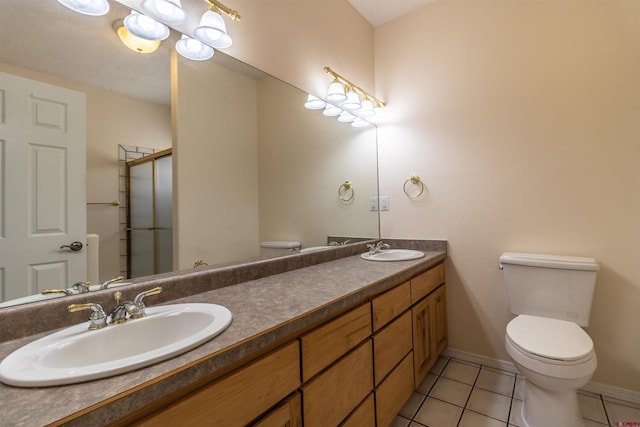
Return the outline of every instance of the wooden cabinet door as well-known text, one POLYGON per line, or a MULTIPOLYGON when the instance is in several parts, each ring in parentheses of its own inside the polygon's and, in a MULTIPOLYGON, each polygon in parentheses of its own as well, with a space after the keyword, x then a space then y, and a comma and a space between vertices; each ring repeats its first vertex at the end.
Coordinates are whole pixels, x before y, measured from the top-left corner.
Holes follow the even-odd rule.
POLYGON ((189 426, 232 426, 245 425, 261 415, 294 391, 300 384, 300 370, 299 345, 296 340, 268 354, 220 379, 213 382, 170 404, 164 408, 135 423, 136 426, 156 426, 163 427, 168 425, 189 426))
POLYGON ((412 354, 409 353, 381 384, 375 391, 376 401, 376 411, 377 427, 389 426, 394 418, 409 398, 414 390, 414 376, 413 369, 412 354))
POLYGON ((412 345, 412 326, 411 313, 408 311, 400 317, 375 334, 373 338, 374 354, 374 384, 377 386, 406 355, 411 351, 412 345))
POLYGON ((372 345, 370 339, 345 356, 327 370, 323 372, 302 386, 304 423, 306 427, 318 427, 335 426, 342 422, 367 396, 373 388, 373 372, 372 345))
POLYGON ((319 327, 304 335, 300 338, 301 346, 302 374, 303 383, 308 380, 369 337, 371 333, 371 311, 370 304, 366 303, 319 327))
POLYGON ((411 306, 410 282, 408 281, 372 299, 372 308, 373 330, 375 332, 384 326, 411 306))
POLYGON ((433 336, 436 354, 440 354, 446 347, 448 342, 446 304, 446 296, 445 285, 441 285, 430 297, 433 301, 433 312, 434 318, 432 324, 432 328, 431 333, 433 336))
POLYGON ((445 270, 444 263, 441 263, 411 279, 411 299, 412 303, 416 303, 421 299, 429 294, 445 281, 445 270))
POLYGON ((420 384, 427 374, 430 368, 436 360, 437 354, 434 347, 435 345, 431 332, 432 328, 433 308, 432 299, 428 297, 415 304, 412 309, 413 327, 414 370, 415 384, 420 384))
POLYGON ((276 408, 271 411, 257 422, 251 425, 253 427, 302 427, 301 397, 298 391, 276 408))

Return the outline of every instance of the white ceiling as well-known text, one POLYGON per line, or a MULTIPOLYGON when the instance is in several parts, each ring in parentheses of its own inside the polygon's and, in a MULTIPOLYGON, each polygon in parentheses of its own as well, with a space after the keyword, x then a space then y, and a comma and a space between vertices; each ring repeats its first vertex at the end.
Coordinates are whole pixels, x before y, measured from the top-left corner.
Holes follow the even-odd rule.
POLYGON ((374 26, 377 26, 392 20, 398 17, 418 9, 436 0, 348 0, 354 8, 374 26))

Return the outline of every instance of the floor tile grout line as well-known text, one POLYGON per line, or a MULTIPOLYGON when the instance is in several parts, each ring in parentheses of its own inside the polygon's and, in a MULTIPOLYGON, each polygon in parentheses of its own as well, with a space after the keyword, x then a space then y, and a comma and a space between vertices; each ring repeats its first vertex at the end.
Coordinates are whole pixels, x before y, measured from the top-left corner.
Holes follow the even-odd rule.
POLYGON ((476 384, 482 368, 482 365, 480 365, 477 373, 473 382, 471 390, 467 398, 462 411, 459 418, 457 423, 456 426, 459 427, 463 416, 468 404, 476 384))
POLYGON ((514 381, 512 389, 511 397, 508 414, 507 419, 507 425, 510 425, 512 409, 513 409, 513 405, 515 397, 515 393, 517 384, 517 373, 514 377, 514 381))

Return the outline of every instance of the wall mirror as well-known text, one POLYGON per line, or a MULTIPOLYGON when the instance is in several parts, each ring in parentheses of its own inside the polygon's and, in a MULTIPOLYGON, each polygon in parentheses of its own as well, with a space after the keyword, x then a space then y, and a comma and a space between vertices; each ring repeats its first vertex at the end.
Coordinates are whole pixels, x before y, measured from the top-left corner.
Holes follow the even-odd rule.
MULTIPOLYGON (((111 0, 111 11, 105 17, 89 17, 71 12, 52 0, 4 0, 0 6, 0 71, 12 73, 25 71, 51 77, 52 83, 73 82, 79 89, 97 87, 104 92, 97 106, 89 96, 87 102, 87 203, 124 200, 120 191, 122 171, 118 161, 118 146, 158 150, 173 146, 174 201, 173 206, 173 270, 187 270, 200 261, 208 266, 261 258, 260 242, 279 240, 300 242, 303 249, 327 244, 329 236, 352 238, 379 238, 378 213, 369 209, 369 197, 377 197, 376 128, 353 128, 322 116, 321 112, 304 110, 305 92, 219 52, 206 62, 190 61, 170 53, 179 35, 174 32, 154 54, 142 55, 128 50, 119 40, 112 24, 130 13, 123 5, 111 0), (347 202, 339 194, 344 183, 350 181, 355 197, 347 202), (118 117, 125 124, 105 123, 104 117, 118 117)), ((87 232, 100 235, 100 283, 119 275, 127 261, 121 255, 124 238, 123 208, 98 205, 87 205, 87 232)))

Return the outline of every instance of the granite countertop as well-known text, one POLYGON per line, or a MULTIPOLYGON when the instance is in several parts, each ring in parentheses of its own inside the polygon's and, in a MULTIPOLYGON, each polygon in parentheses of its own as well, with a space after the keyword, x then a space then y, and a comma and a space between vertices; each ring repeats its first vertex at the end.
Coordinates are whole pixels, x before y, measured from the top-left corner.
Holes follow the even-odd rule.
MULTIPOLYGON (((233 313, 233 321, 225 331, 210 341, 188 352, 152 366, 109 378, 65 386, 38 388, 18 388, 0 384, 1 418, 0 424, 7 426, 46 425, 73 417, 65 424, 79 426, 108 424, 155 401, 251 356, 295 337, 300 332, 408 279, 445 259, 446 247, 442 250, 425 251, 426 257, 417 260, 398 262, 370 262, 353 255, 173 300, 170 303, 198 302, 221 304, 233 313)), ((51 332, 45 332, 0 343, 0 359, 25 344, 51 332)), ((154 305, 149 298, 148 305, 154 305)))

